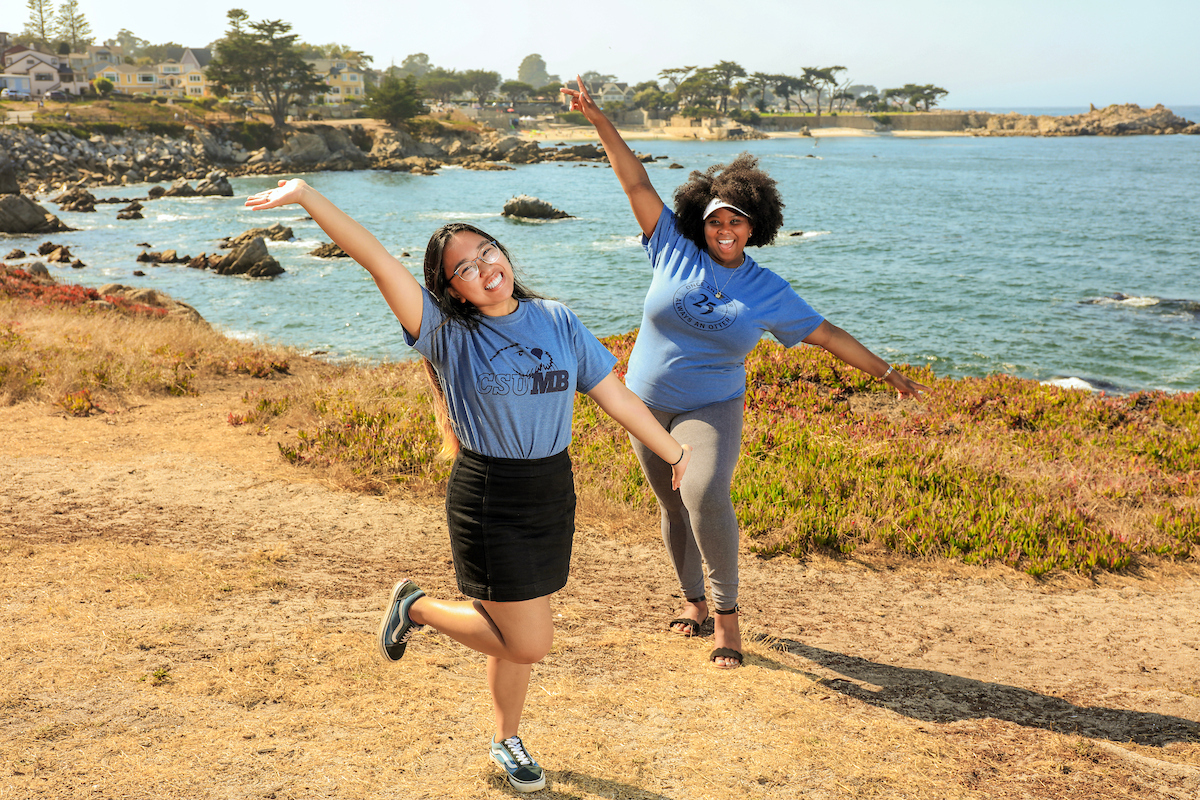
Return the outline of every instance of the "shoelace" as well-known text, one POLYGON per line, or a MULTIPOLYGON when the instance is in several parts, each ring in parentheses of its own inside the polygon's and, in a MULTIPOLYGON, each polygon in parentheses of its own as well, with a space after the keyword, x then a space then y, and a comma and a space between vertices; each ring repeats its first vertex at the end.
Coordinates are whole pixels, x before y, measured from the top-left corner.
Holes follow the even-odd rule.
POLYGON ((423 629, 424 625, 412 623, 406 632, 402 636, 398 637, 393 636, 394 643, 399 644, 406 644, 409 639, 416 633, 423 629))
POLYGON ((503 741, 503 743, 518 763, 524 766, 530 766, 533 762, 532 758, 527 754, 519 737, 515 736, 503 741))

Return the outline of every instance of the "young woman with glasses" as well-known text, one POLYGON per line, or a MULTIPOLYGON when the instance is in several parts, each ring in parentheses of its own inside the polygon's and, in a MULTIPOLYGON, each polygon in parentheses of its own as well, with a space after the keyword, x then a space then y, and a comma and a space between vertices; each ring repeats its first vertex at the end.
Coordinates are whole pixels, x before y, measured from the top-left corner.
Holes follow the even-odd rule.
POLYGON ((467 601, 432 599, 408 579, 395 584, 378 633, 379 650, 388 661, 400 660, 412 635, 426 625, 487 656, 487 677, 493 701, 496 730, 489 749, 517 791, 534 791, 546 785, 543 771, 517 736, 533 664, 550 652, 553 631, 549 596, 566 584, 574 529, 575 492, 568 448, 575 391, 583 392, 667 464, 678 487, 687 466, 690 448, 678 444, 612 372, 616 360, 564 305, 535 296, 516 279, 507 250, 491 236, 468 224, 447 224, 434 233, 425 252, 424 287, 369 232, 302 180, 294 179, 250 197, 245 205, 259 211, 294 203, 303 207, 331 239, 368 271, 403 328, 404 339, 425 358, 446 453, 455 455, 445 499, 457 583, 467 601))
POLYGON ((610 164, 628 198, 653 267, 641 325, 630 359, 626 382, 677 439, 695 446, 697 460, 682 486, 670 480, 666 462, 634 440, 633 447, 659 503, 663 538, 686 600, 678 617, 667 624, 676 634, 697 635, 708 618, 709 605, 705 592, 705 566, 712 594, 715 648, 708 658, 719 668, 737 668, 743 660, 738 611, 738 525, 730 494, 733 473, 740 452, 745 388, 745 357, 768 331, 787 347, 804 342, 824 348, 848 364, 881 379, 907 397, 929 389, 903 376, 851 336, 816 313, 783 278, 755 263, 744 248, 771 244, 781 226, 783 203, 774 182, 748 154, 692 175, 676 192, 674 212, 662 202, 645 169, 579 80, 577 90, 561 89, 596 129, 610 164))

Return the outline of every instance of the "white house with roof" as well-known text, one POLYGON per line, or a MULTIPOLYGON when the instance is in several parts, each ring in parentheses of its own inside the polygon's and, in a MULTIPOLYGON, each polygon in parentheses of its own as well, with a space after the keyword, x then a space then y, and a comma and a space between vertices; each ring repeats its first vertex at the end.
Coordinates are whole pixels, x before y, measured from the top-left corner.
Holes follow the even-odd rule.
POLYGON ((596 97, 601 104, 611 103, 616 102, 627 103, 632 101, 633 92, 628 83, 620 82, 609 82, 603 84, 600 88, 599 92, 596 93, 596 97))
MULTIPOLYGON (((68 91, 64 87, 60 71, 61 61, 59 57, 24 46, 17 46, 6 49, 3 54, 3 74, 4 88, 20 89, 28 92, 36 99, 52 91, 68 91)), ((70 68, 66 65, 67 75, 71 77, 70 68)), ((73 84, 73 77, 69 82, 73 84)))

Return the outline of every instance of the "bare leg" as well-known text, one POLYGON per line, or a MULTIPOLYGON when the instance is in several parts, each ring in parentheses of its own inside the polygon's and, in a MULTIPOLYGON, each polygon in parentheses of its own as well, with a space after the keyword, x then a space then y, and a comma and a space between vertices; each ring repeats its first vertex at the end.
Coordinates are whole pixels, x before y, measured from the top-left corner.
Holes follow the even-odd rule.
POLYGON ((489 688, 492 694, 496 727, 495 741, 500 741, 517 735, 529 684, 532 668, 532 664, 521 664, 490 656, 487 660, 487 672, 489 688))
POLYGON ((418 624, 427 624, 455 640, 479 652, 517 663, 532 664, 542 659, 549 650, 554 635, 548 596, 526 601, 503 603, 476 600, 466 601, 444 601, 425 596, 415 601, 409 611, 411 619, 418 624))
POLYGON ((553 626, 548 596, 520 602, 464 601, 442 601, 425 596, 414 602, 408 613, 414 622, 429 625, 459 642, 488 656, 488 682, 493 701, 498 741, 517 735, 533 664, 546 656, 552 644, 553 626))

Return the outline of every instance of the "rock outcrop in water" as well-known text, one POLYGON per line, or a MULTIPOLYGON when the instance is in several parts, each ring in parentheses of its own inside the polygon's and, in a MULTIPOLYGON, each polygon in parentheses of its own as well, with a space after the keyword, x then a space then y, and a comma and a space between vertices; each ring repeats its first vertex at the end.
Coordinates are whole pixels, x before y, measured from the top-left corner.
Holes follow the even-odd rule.
POLYGON ((1019 136, 1026 135, 1049 136, 1118 136, 1131 135, 1200 134, 1200 126, 1175 114, 1160 104, 1150 109, 1143 109, 1135 104, 1116 104, 1100 109, 1093 108, 1085 114, 1064 116, 1007 114, 1001 115, 980 115, 982 126, 969 132, 992 136, 1019 136))
POLYGON ((283 273, 284 269, 279 264, 269 253, 265 241, 261 236, 239 245, 211 268, 220 275, 236 275, 254 278, 272 277, 283 273))
POLYGON ((80 212, 95 212, 96 197, 82 187, 74 187, 69 189, 50 201, 59 205, 61 211, 80 212))
POLYGON ((59 219, 32 200, 20 194, 0 194, 0 233, 19 234, 39 234, 75 230, 62 223, 59 219))
POLYGON ((348 258, 349 256, 342 248, 335 243, 330 242, 320 245, 308 253, 319 258, 348 258))
POLYGON ((530 219, 558 219, 573 218, 571 215, 538 198, 526 195, 518 195, 505 202, 502 213, 503 216, 530 219))
POLYGON ((268 227, 249 229, 235 236, 223 239, 219 246, 223 249, 240 246, 257 238, 263 238, 274 241, 291 241, 295 239, 293 228, 276 223, 268 227))

